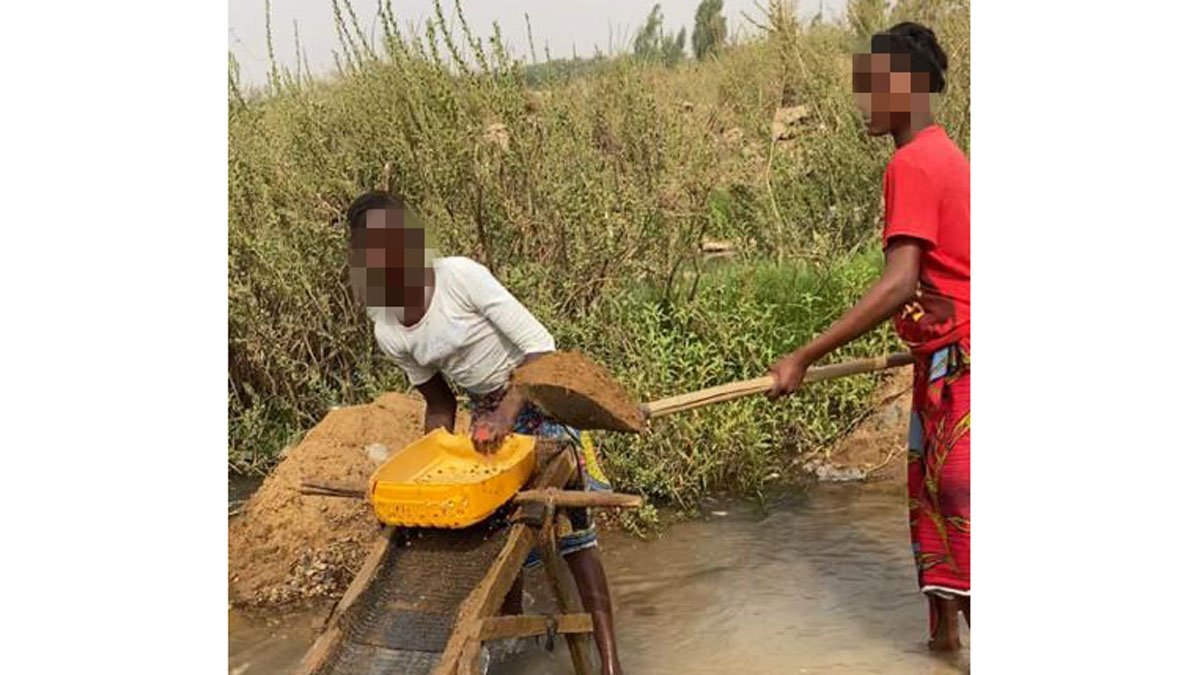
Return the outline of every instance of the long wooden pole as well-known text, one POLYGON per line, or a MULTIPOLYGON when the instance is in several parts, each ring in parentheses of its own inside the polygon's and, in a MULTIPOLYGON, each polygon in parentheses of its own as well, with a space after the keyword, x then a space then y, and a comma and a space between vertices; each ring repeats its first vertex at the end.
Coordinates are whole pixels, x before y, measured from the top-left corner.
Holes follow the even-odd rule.
POLYGON ((512 501, 517 504, 532 503, 552 503, 556 506, 567 507, 637 508, 643 505, 644 500, 641 496, 628 494, 596 491, 546 489, 544 490, 529 490, 518 492, 514 497, 512 501))
MULTIPOLYGON (((642 409, 649 419, 769 391, 774 384, 774 376, 767 376, 717 386, 698 391, 662 399, 645 404, 642 409)), ((888 356, 856 360, 824 366, 809 368, 803 383, 806 384, 912 364, 914 359, 909 353, 895 353, 888 356)))

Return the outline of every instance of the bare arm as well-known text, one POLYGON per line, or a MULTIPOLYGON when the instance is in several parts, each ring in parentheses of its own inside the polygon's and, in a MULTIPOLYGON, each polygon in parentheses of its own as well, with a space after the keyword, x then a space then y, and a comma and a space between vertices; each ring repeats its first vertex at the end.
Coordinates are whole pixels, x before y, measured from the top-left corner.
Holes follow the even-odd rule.
MULTIPOLYGON (((555 343, 548 330, 484 267, 475 263, 463 264, 461 272, 466 282, 465 289, 470 302, 491 325, 521 351, 524 356, 519 366, 555 349, 555 343)), ((510 430, 525 402, 524 394, 510 386, 496 409, 490 414, 476 418, 472 433, 477 448, 485 453, 496 449, 510 430)))
POLYGON ((457 403, 452 391, 442 375, 438 373, 417 388, 426 401, 425 419, 424 424, 426 434, 439 427, 445 428, 448 432, 454 432, 457 403))
MULTIPOLYGON (((526 401, 524 394, 519 389, 510 386, 496 409, 489 414, 474 419, 471 432, 476 447, 480 452, 489 453, 498 449, 512 429, 520 412, 526 401)), ((536 359, 549 352, 535 352, 526 354, 518 367, 536 359)))
POLYGON ((915 295, 920 271, 921 245, 919 240, 907 237, 895 237, 886 249, 886 262, 882 276, 855 305, 818 337, 789 354, 772 366, 771 371, 776 377, 776 385, 767 396, 774 398, 793 393, 803 379, 808 366, 872 329, 893 315, 915 295))
MULTIPOLYGON (((515 420, 517 415, 526 402, 524 395, 515 387, 509 387, 496 411, 499 416, 510 423, 515 420)), ((518 367, 522 366, 533 361, 549 352, 537 352, 526 354, 518 367)))
POLYGON ((899 238, 887 250, 885 268, 881 277, 858 303, 824 332, 803 348, 806 352, 810 363, 814 362, 872 329, 893 315, 915 295, 920 268, 921 245, 917 240, 909 238, 899 238))

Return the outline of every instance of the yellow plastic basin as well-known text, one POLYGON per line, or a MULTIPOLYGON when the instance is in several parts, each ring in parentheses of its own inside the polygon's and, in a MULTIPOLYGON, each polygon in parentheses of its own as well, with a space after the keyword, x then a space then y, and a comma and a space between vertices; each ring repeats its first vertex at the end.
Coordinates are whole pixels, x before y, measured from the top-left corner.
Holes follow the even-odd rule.
POLYGON ((479 454, 468 436, 454 434, 438 429, 400 451, 378 468, 370 480, 370 500, 378 519, 385 524, 411 527, 464 528, 484 520, 519 491, 534 471, 536 463, 535 440, 532 436, 510 434, 497 452, 491 455, 479 454))

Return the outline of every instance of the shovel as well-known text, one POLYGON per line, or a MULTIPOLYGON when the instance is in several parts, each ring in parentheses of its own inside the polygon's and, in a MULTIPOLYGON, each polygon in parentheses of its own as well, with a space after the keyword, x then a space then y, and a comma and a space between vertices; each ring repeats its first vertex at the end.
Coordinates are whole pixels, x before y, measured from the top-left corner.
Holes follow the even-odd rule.
MULTIPOLYGON (((552 352, 517 369, 513 377, 513 385, 518 387, 527 398, 556 420, 578 429, 601 429, 629 432, 645 432, 650 419, 770 391, 775 382, 772 375, 735 382, 658 400, 640 405, 602 368, 581 354, 574 352, 552 352)), ((908 352, 808 368, 803 383, 807 384, 908 365, 914 361, 908 352)))

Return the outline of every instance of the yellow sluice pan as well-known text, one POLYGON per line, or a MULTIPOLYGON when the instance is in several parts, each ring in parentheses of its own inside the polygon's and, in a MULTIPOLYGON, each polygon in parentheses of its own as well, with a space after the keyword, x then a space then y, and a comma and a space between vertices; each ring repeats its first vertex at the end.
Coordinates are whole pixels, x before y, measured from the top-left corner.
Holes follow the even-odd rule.
POLYGON ((535 437, 511 433, 497 452, 491 455, 477 453, 469 437, 437 429, 397 453, 377 469, 370 480, 369 495, 376 517, 385 524, 411 527, 464 528, 484 520, 519 491, 532 474, 536 466, 535 437))

